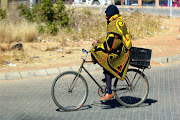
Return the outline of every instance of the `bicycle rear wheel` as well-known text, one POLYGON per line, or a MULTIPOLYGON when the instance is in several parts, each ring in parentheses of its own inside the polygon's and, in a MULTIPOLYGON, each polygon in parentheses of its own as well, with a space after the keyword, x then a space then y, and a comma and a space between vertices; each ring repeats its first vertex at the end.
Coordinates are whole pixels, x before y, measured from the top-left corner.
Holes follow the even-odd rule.
POLYGON ((146 99, 148 95, 149 91, 149 84, 147 79, 145 75, 140 71, 136 69, 128 69, 128 71, 124 81, 116 79, 114 83, 114 95, 117 101, 121 104, 126 107, 136 107, 142 104, 146 99))
POLYGON ((87 83, 81 74, 78 75, 78 73, 73 71, 67 71, 57 76, 54 81, 51 88, 51 92, 52 98, 54 102, 59 108, 64 110, 67 111, 71 111, 78 110, 85 102, 87 98, 88 94, 88 88, 87 83))

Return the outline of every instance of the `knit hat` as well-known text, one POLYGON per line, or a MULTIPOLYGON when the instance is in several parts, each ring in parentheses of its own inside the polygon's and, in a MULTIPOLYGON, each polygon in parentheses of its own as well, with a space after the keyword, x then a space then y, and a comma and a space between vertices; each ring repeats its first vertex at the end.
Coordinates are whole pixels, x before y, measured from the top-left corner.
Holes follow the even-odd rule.
POLYGON ((116 14, 119 14, 119 12, 118 8, 114 5, 109 5, 111 6, 108 6, 105 12, 107 16, 108 15, 110 17, 116 14))

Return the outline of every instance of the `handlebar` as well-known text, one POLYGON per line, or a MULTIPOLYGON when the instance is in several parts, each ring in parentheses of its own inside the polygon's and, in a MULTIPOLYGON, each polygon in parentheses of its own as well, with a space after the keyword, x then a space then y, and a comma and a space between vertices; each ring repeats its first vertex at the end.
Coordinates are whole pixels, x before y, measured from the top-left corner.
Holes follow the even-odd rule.
POLYGON ((90 53, 88 52, 91 52, 84 49, 82 49, 82 52, 90 53))

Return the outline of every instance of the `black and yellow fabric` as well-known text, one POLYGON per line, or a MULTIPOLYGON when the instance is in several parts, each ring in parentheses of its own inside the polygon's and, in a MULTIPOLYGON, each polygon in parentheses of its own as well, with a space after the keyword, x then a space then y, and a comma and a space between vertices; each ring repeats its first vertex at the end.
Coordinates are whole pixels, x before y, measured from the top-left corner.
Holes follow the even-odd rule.
POLYGON ((100 39, 99 39, 98 43, 94 44, 93 48, 91 50, 92 59, 94 63, 98 63, 99 64, 113 75, 119 79, 124 80, 124 79, 126 75, 127 71, 130 61, 130 50, 132 46, 131 39, 131 34, 126 26, 122 18, 123 17, 116 14, 109 19, 110 23, 107 26, 107 36, 105 36, 100 39))

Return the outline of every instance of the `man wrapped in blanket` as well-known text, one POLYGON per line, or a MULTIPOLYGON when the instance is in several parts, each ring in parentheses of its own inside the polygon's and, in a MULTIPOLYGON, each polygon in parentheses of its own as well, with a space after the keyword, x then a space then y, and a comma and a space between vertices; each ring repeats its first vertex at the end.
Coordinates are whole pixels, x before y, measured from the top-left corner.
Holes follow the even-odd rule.
POLYGON ((98 40, 93 43, 93 47, 91 50, 91 54, 94 64, 97 63, 101 66, 103 67, 107 88, 107 92, 104 97, 100 98, 100 100, 108 100, 112 98, 114 96, 111 89, 111 84, 112 78, 116 77, 117 78, 121 80, 124 80, 125 77, 127 72, 130 61, 130 54, 131 54, 130 50, 132 46, 131 39, 131 34, 126 25, 121 15, 119 15, 119 11, 117 7, 115 5, 112 5, 108 6, 105 12, 106 13, 107 25, 107 36, 105 36, 98 40))

